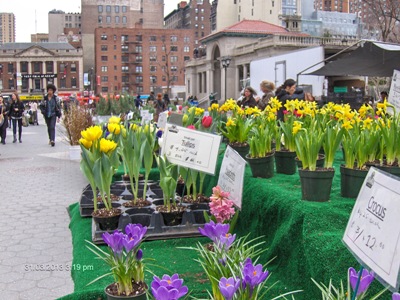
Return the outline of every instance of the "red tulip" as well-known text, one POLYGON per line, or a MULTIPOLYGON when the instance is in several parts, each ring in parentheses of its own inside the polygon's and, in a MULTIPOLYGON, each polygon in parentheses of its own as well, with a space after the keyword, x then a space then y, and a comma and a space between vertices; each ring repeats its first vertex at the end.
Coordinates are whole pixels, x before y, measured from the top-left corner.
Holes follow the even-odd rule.
POLYGON ((209 128, 212 124, 213 120, 211 116, 204 116, 202 120, 202 126, 205 128, 209 128))
POLYGON ((195 130, 196 129, 194 125, 190 125, 186 127, 189 129, 191 129, 195 130))

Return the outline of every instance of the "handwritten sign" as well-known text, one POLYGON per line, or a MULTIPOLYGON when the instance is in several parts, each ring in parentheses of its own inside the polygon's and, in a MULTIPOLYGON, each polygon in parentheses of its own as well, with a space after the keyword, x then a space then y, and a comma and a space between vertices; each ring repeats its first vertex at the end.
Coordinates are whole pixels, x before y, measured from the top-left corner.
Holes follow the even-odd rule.
POLYGON ((160 128, 164 129, 166 127, 168 115, 168 112, 163 112, 159 114, 158 122, 157 123, 157 127, 160 128))
POLYGON ((150 114, 148 110, 143 110, 139 113, 141 114, 141 123, 142 125, 151 123, 151 122, 153 119, 153 115, 151 112, 150 114))
POLYGON ((396 70, 395 69, 393 75, 392 79, 391 86, 389 94, 387 101, 392 104, 393 104, 397 111, 399 111, 400 109, 400 71, 396 70))
POLYGON ((400 288, 397 279, 399 274, 400 260, 400 222, 398 222, 400 211, 400 179, 375 168, 371 167, 361 189, 351 215, 344 234, 343 241, 356 257, 375 272, 381 279, 393 287, 400 288))
POLYGON ((218 180, 218 184, 222 190, 230 193, 230 198, 234 203, 237 207, 241 209, 244 177, 246 162, 238 153, 229 146, 227 146, 221 167, 218 180))
POLYGON ((207 133, 182 127, 167 123, 162 148, 162 155, 165 155, 170 162, 175 164, 193 169, 210 174, 214 175, 218 154, 218 152, 221 140, 221 136, 207 133))

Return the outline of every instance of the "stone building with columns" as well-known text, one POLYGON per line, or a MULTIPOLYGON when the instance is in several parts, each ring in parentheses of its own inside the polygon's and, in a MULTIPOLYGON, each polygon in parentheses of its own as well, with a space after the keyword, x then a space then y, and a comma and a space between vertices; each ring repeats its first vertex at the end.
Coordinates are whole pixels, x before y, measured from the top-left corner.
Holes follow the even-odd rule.
POLYGON ((7 43, 0 46, 0 91, 4 94, 11 93, 16 90, 23 100, 41 100, 46 92, 46 87, 49 82, 55 83, 57 89, 58 96, 69 96, 77 93, 83 90, 83 53, 81 48, 77 49, 67 43, 7 43))

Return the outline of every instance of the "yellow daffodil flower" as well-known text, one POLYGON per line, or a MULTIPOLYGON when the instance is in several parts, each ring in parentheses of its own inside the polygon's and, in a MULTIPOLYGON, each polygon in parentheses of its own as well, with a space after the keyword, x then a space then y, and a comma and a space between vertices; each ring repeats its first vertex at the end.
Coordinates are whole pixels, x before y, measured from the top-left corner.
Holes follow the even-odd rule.
POLYGON ((297 121, 294 121, 293 124, 293 129, 292 131, 293 135, 297 134, 298 132, 302 127, 302 126, 301 122, 297 121))
POLYGON ((354 128, 353 127, 350 122, 351 121, 345 121, 342 126, 344 128, 347 130, 354 128))
POLYGON ((226 125, 227 127, 234 126, 235 126, 235 123, 232 118, 229 118, 227 121, 226 125))

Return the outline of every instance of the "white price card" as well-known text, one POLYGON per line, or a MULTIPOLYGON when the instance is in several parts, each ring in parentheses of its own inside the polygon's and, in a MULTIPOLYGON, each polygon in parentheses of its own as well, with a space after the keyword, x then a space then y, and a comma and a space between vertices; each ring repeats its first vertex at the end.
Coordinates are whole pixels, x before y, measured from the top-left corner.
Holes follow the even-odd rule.
POLYGON ((165 129, 167 121, 168 115, 168 111, 166 111, 161 113, 160 112, 157 124, 157 127, 160 128, 165 129))
POLYGON ((193 169, 210 174, 214 175, 217 161, 219 148, 221 140, 221 136, 204 132, 186 128, 167 123, 164 133, 162 151, 162 155, 165 155, 170 162, 175 164, 193 169))
POLYGON ((148 115, 149 115, 149 110, 140 110, 140 115, 142 118, 148 115))
MULTIPOLYGON (((400 109, 400 71, 398 70, 394 70, 389 95, 387 101, 392 104, 393 104, 397 111, 399 111, 400 109)), ((391 107, 390 110, 391 111, 392 111, 391 107)))
POLYGON ((242 201, 242 197, 244 177, 246 162, 238 153, 229 146, 227 146, 220 170, 218 181, 218 186, 220 186, 223 191, 230 193, 230 198, 239 209, 241 209, 242 201))
POLYGON ((371 269, 384 281, 398 290, 398 279, 400 263, 400 224, 399 220, 400 212, 400 178, 396 177, 372 167, 371 167, 363 184, 353 209, 343 237, 343 241, 356 258, 371 269))

